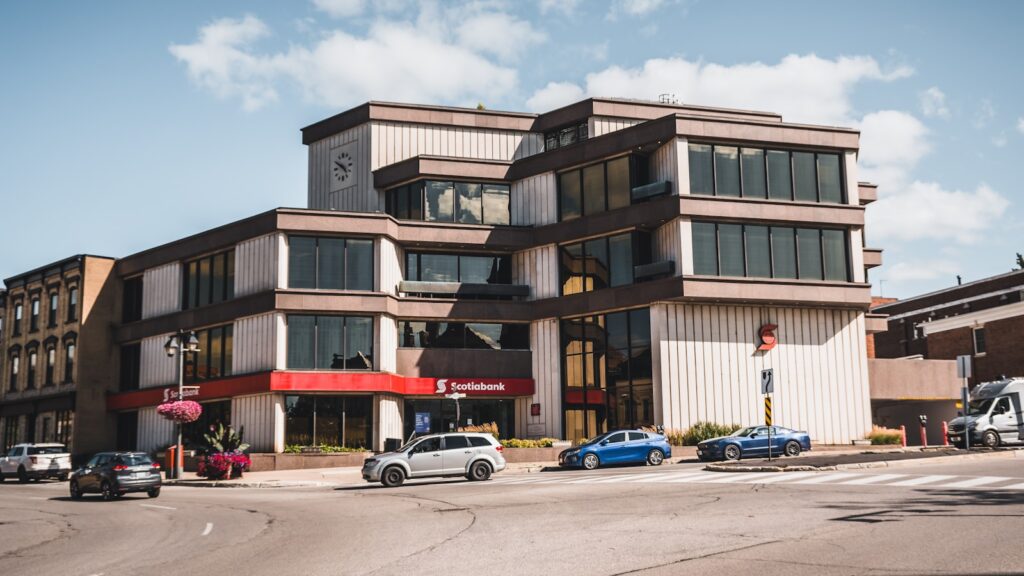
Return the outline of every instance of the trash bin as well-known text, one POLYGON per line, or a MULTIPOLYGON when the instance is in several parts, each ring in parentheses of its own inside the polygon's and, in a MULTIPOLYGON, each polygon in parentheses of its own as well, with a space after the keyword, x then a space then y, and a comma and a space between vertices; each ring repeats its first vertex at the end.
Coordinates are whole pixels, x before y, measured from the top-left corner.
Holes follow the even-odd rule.
POLYGON ((175 479, 176 472, 175 459, 177 451, 177 446, 171 446, 166 449, 164 459, 165 479, 175 479))
POLYGON ((401 446, 402 442, 400 438, 386 438, 384 444, 384 448, 385 452, 392 452, 398 450, 401 446))

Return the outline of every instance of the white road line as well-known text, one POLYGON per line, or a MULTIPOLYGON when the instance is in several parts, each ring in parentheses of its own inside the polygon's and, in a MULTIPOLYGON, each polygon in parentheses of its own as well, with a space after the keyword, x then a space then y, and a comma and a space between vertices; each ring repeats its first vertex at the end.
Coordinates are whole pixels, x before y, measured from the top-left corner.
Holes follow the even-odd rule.
POLYGON ((668 480, 668 482, 679 483, 700 482, 707 479, 717 477, 723 473, 711 472, 704 473, 682 475, 679 477, 668 480))
POLYGON ((201 535, 202 536, 207 536, 212 532, 213 528, 213 523, 207 522, 204 530, 201 535))
POLYGON ((172 507, 158 505, 146 504, 140 504, 140 506, 150 508, 168 510, 176 510, 176 508, 172 507))
POLYGON ((719 477, 703 481, 709 483, 727 483, 740 482, 762 474, 755 472, 753 473, 719 473, 719 477))
POLYGON ((817 476, 793 482, 796 484, 820 484, 844 478, 850 478, 857 475, 850 473, 843 473, 826 473, 817 475, 817 476))
POLYGON ((982 477, 979 477, 940 486, 942 488, 966 488, 1007 481, 1012 480, 1012 478, 1006 477, 999 477, 986 476, 982 477))
POLYGON ((691 472, 687 473, 679 473, 673 472, 671 473, 662 473, 646 475, 647 476, 636 481, 640 482, 649 483, 674 482, 682 482, 682 479, 699 476, 701 476, 705 473, 695 473, 691 472))
POLYGON ((902 474, 876 474, 872 475, 865 475, 859 478, 838 483, 845 485, 862 485, 879 483, 906 477, 908 475, 902 474))
POLYGON ((598 483, 605 482, 614 481, 623 476, 621 474, 616 476, 598 476, 585 478, 577 480, 572 480, 565 483, 569 484, 583 484, 598 483))
POLYGON ((928 475, 898 482, 887 484, 887 486, 914 486, 936 482, 950 479, 956 477, 949 475, 928 475))
POLYGON ((768 484, 784 482, 806 477, 815 474, 814 472, 785 472, 781 473, 759 473, 759 477, 752 478, 744 481, 744 483, 759 484, 768 484))
POLYGON ((1020 483, 1018 484, 1014 484, 1012 485, 999 487, 998 489, 1022 490, 1024 490, 1024 483, 1020 483))
POLYGON ((38 500, 46 500, 48 499, 44 497, 34 496, 30 496, 29 499, 38 500))

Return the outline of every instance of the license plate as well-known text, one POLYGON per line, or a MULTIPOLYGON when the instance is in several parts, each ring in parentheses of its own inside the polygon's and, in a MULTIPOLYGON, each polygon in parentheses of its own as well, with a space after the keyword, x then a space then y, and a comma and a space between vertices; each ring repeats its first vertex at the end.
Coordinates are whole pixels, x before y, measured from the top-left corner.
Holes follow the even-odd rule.
POLYGON ((142 478, 146 476, 146 472, 133 472, 131 477, 138 479, 138 478, 142 478))

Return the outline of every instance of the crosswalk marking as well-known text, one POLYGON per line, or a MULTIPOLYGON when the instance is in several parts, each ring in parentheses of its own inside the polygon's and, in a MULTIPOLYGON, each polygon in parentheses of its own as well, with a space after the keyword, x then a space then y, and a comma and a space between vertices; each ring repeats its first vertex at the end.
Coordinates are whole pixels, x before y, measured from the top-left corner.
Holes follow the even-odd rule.
POLYGON ((865 475, 855 479, 841 482, 838 484, 851 485, 862 485, 878 483, 905 477, 905 474, 880 474, 876 475, 865 475))
POLYGON ((755 478, 744 481, 745 483, 768 484, 783 482, 798 478, 802 478, 816 474, 813 472, 785 472, 781 473, 761 473, 762 478, 755 478))
POLYGON ((739 482, 762 474, 764 473, 735 473, 719 474, 719 478, 713 478, 703 481, 709 483, 730 483, 739 482))
POLYGON ((997 482, 1009 480, 1009 478, 1003 477, 998 477, 984 476, 944 485, 941 487, 946 488, 965 488, 979 486, 996 483, 997 482))
POLYGON ((817 473, 820 475, 794 482, 796 484, 818 484, 855 476, 855 474, 849 473, 817 473))
POLYGON ((944 475, 929 475, 927 476, 919 477, 893 483, 887 485, 892 486, 914 486, 937 482, 943 480, 947 480, 955 477, 956 476, 944 475))
POLYGON ((1020 483, 1018 484, 1014 484, 1012 485, 999 487, 999 489, 1020 490, 1024 490, 1024 483, 1020 483))

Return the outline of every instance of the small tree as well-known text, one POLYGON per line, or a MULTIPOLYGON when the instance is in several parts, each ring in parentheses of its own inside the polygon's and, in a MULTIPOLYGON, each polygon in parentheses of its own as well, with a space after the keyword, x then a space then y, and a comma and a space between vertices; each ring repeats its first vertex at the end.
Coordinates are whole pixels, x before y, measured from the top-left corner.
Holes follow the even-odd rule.
POLYGON ((1024 255, 1021 254, 1023 253, 1017 253, 1016 256, 1016 270, 1024 270, 1024 255))

